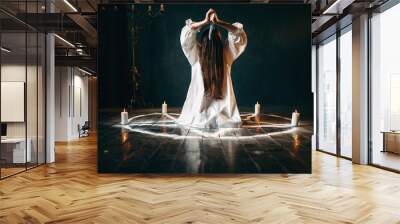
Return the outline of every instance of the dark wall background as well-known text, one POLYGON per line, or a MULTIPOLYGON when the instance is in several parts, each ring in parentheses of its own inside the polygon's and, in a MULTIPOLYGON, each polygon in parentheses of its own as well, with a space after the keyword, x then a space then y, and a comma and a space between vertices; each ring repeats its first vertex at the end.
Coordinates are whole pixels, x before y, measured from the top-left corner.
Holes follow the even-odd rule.
MULTIPOLYGON (((138 16, 137 12, 146 12, 148 5, 135 5, 135 14, 132 10, 132 5, 104 5, 102 10, 99 10, 99 74, 100 108, 119 107, 125 107, 129 102, 132 90, 131 79, 129 73, 132 63, 132 33, 133 25, 139 26, 138 33, 139 40, 136 52, 136 65, 141 75, 141 82, 140 89, 148 105, 158 107, 164 99, 171 106, 183 106, 191 76, 191 68, 181 49, 179 36, 186 19, 190 18, 195 21, 203 19, 206 12, 210 7, 214 8, 221 19, 230 22, 242 22, 248 37, 248 45, 246 50, 232 66, 232 78, 237 102, 240 107, 254 106, 256 101, 261 102, 264 107, 280 107, 301 108, 312 114, 311 71, 311 14, 309 5, 261 5, 257 4, 229 5, 170 5, 166 4, 164 13, 160 16, 151 20, 145 17, 138 16)), ((152 10, 158 11, 160 5, 153 5, 152 10)))
POLYGON ((112 6, 114 5, 105 5, 99 6, 98 15, 98 69, 98 78, 99 86, 98 90, 99 94, 99 109, 112 108, 117 108, 126 107, 131 98, 132 92, 132 80, 131 71, 133 60, 132 50, 133 46, 132 32, 133 16, 131 9, 128 5, 112 6))

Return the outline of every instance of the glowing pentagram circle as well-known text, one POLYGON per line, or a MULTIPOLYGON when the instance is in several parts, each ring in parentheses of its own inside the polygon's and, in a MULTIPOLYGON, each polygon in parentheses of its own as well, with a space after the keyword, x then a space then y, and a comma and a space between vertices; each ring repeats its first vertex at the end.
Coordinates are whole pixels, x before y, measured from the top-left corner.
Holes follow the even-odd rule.
POLYGON ((265 121, 253 121, 254 115, 250 113, 241 114, 242 120, 245 124, 240 128, 203 129, 186 126, 176 123, 176 118, 180 114, 170 113, 164 115, 160 113, 150 113, 148 114, 143 114, 134 116, 128 119, 128 124, 123 125, 119 123, 113 126, 117 128, 121 128, 125 131, 166 138, 179 139, 200 139, 205 137, 208 138, 231 139, 244 139, 266 137, 290 133, 296 130, 296 127, 291 126, 291 119, 283 116, 268 114, 262 114, 260 115, 282 120, 282 123, 276 123, 265 121), (254 129, 258 131, 251 132, 249 135, 239 135, 237 131, 244 128, 248 130, 254 129), (270 128, 275 131, 266 132, 265 128, 270 128))

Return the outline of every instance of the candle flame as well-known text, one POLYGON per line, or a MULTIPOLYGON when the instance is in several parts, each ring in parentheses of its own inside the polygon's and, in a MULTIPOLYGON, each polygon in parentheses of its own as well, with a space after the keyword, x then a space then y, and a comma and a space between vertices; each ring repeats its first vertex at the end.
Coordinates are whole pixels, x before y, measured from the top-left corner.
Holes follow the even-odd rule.
POLYGON ((125 108, 124 107, 123 112, 126 112, 125 108))

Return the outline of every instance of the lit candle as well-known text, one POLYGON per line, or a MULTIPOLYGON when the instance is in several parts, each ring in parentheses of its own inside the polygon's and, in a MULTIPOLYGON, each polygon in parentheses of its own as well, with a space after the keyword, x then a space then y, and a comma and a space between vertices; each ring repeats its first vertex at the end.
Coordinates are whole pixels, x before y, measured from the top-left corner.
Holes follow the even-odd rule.
POLYGON ((162 105, 162 113, 163 115, 167 114, 167 105, 165 101, 164 101, 162 105))
POLYGON ((160 7, 160 12, 164 12, 165 8, 164 10, 164 4, 161 4, 160 7))
POLYGON ((126 112, 125 108, 123 112, 121 112, 121 124, 125 125, 126 124, 128 123, 128 112, 126 112))
POLYGON ((300 117, 300 113, 296 110, 292 113, 291 126, 295 127, 298 126, 300 117))
POLYGON ((256 116, 260 115, 261 107, 259 103, 258 104, 258 100, 257 103, 255 105, 255 110, 254 115, 256 116))

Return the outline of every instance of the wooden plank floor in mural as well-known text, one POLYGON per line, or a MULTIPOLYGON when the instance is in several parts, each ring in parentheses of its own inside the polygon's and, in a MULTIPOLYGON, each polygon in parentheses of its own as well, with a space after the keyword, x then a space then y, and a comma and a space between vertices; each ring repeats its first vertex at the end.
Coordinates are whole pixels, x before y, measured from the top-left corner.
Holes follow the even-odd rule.
POLYGON ((216 175, 190 176, 164 175, 102 174, 97 174, 96 159, 96 138, 94 136, 73 142, 56 144, 56 163, 40 167, 0 181, 0 223, 156 223, 310 223, 400 223, 400 175, 368 166, 354 165, 349 161, 318 152, 313 152, 312 174, 291 174, 287 175, 275 174, 216 175))
POLYGON ((172 112, 165 116, 161 115, 158 110, 148 110, 136 111, 130 114, 129 124, 120 125, 120 116, 119 112, 109 113, 104 113, 100 120, 99 133, 99 168, 100 172, 149 173, 185 173, 189 174, 210 173, 311 173, 311 149, 312 121, 303 119, 298 127, 291 127, 291 117, 270 113, 256 117, 249 113, 241 113, 243 125, 239 128, 202 129, 178 125, 175 121, 179 114, 172 112))

